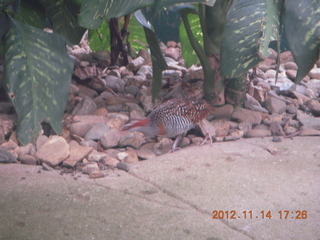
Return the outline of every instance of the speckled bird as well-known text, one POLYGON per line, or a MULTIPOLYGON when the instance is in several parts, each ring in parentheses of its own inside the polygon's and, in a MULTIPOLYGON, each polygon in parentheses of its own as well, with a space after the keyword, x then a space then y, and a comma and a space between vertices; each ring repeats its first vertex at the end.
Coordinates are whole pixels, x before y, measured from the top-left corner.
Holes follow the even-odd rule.
MULTIPOLYGON (((146 119, 132 120, 127 124, 123 126, 123 130, 136 131, 141 132, 150 137, 159 136, 165 136, 171 138, 177 137, 172 147, 171 152, 173 152, 178 149, 179 143, 189 130, 193 128, 197 125, 201 125, 202 121, 213 108, 203 100, 198 99, 193 96, 189 97, 180 97, 168 100, 153 110, 146 119)), ((207 135, 203 143, 208 139, 212 141, 211 137, 207 131, 207 135)))

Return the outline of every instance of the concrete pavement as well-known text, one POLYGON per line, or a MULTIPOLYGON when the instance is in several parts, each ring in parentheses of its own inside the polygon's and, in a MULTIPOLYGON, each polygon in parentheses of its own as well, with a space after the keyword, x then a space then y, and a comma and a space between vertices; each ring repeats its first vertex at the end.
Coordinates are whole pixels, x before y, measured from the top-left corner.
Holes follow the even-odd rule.
POLYGON ((266 240, 287 239, 320 240, 320 137, 297 137, 293 139, 284 139, 279 143, 272 142, 271 138, 259 139, 244 139, 234 142, 215 143, 211 146, 194 146, 172 153, 131 165, 128 173, 119 170, 109 171, 107 177, 93 180, 83 175, 76 180, 70 175, 60 175, 58 171, 51 172, 43 171, 41 167, 12 164, 0 166, 0 239, 24 240, 79 239, 143 240, 148 239, 166 240, 171 239, 188 239, 219 240, 230 239, 245 240, 249 239, 266 240), (223 219, 212 219, 215 215, 215 211, 223 219))

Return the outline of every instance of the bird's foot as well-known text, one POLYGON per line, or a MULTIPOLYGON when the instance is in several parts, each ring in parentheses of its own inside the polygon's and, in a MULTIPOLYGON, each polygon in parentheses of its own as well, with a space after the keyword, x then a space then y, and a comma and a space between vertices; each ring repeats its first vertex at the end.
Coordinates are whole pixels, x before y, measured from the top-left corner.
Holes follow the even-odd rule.
POLYGON ((209 139, 211 146, 213 142, 212 140, 212 137, 207 131, 207 133, 204 139, 200 145, 204 145, 209 139))

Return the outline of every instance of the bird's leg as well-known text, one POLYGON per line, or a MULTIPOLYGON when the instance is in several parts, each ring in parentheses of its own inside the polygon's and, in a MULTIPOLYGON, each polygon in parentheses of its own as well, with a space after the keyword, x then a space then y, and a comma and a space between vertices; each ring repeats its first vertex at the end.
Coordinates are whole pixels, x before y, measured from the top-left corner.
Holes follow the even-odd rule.
POLYGON ((211 134, 207 131, 202 122, 201 123, 200 121, 199 126, 203 131, 204 133, 205 131, 205 137, 201 144, 199 145, 204 145, 209 139, 210 141, 211 146, 212 144, 213 143, 211 134))
POLYGON ((171 153, 175 151, 180 149, 181 148, 177 146, 179 145, 181 141, 184 137, 186 134, 187 133, 183 133, 183 134, 178 135, 175 140, 171 149, 169 152, 171 153))

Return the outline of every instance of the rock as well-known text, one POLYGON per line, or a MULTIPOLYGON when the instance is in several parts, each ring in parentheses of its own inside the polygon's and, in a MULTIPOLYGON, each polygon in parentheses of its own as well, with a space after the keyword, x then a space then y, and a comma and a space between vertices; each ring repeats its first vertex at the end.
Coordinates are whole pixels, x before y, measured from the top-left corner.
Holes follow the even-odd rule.
POLYGON ((276 72, 274 69, 270 69, 266 71, 264 75, 264 79, 271 78, 275 78, 276 72))
POLYGON ((300 135, 301 136, 320 136, 320 130, 313 129, 309 129, 305 128, 306 129, 302 129, 300 135))
POLYGON ((142 65, 137 73, 138 74, 142 74, 146 76, 146 79, 151 80, 153 76, 153 72, 152 67, 147 65, 143 65, 143 67, 142 65))
POLYGON ((97 142, 96 142, 92 140, 82 140, 80 143, 81 146, 90 147, 97 150, 98 146, 97 142))
POLYGON ((162 138, 161 140, 154 145, 153 151, 155 154, 156 155, 161 155, 167 153, 171 150, 173 143, 173 141, 169 138, 162 138))
POLYGON ((129 121, 129 117, 126 115, 118 113, 109 113, 107 119, 107 123, 110 128, 121 129, 123 125, 129 121))
POLYGON ((63 162, 63 166, 68 167, 73 167, 79 162, 87 156, 93 149, 94 148, 89 147, 81 146, 76 142, 75 141, 71 141, 69 144, 69 149, 70 153, 69 157, 65 160, 63 162))
POLYGON ((127 163, 123 162, 119 162, 116 166, 117 166, 117 168, 124 171, 129 172, 129 165, 127 163))
POLYGON ((299 110, 297 113, 297 118, 302 125, 307 129, 314 129, 319 130, 320 128, 320 119, 315 117, 312 117, 305 113, 299 110))
POLYGON ((253 95, 255 99, 259 102, 261 102, 265 101, 265 98, 266 100, 268 90, 267 90, 264 88, 260 86, 253 86, 253 95))
POLYGON ((201 132, 203 136, 206 136, 207 133, 209 133, 211 137, 215 137, 216 135, 216 128, 218 125, 215 126, 205 119, 204 118, 200 125, 199 126, 201 132))
POLYGON ((29 154, 34 155, 36 151, 35 146, 34 144, 30 143, 24 146, 21 146, 19 147, 15 150, 18 155, 22 155, 29 154))
POLYGON ((119 162, 120 161, 116 158, 108 155, 103 159, 103 163, 108 166, 115 167, 116 167, 119 162))
POLYGON ((211 122, 211 124, 215 130, 215 137, 224 137, 228 135, 230 128, 230 122, 226 120, 224 120, 216 119, 211 122))
POLYGON ((295 80, 297 74, 297 70, 288 69, 287 71, 286 69, 286 74, 289 79, 294 80, 295 80))
POLYGON ((253 124, 260 124, 262 119, 262 118, 259 112, 249 110, 241 108, 236 108, 233 113, 232 112, 231 118, 240 122, 242 122, 247 121, 252 123, 253 124))
POLYGON ((87 96, 84 96, 83 100, 77 104, 77 106, 73 109, 72 114, 73 115, 88 115, 92 113, 97 109, 97 107, 96 103, 92 100, 93 99, 87 96))
POLYGON ((310 89, 311 89, 316 92, 320 92, 320 80, 318 79, 313 79, 309 81, 310 82, 305 83, 306 87, 310 89))
POLYGON ((17 161, 17 159, 13 154, 6 150, 2 147, 0 147, 0 163, 16 163, 17 161))
POLYGON ((175 48, 177 45, 178 44, 174 41, 168 41, 167 43, 167 47, 170 47, 175 48))
POLYGON ((244 132, 241 130, 233 130, 235 131, 231 131, 229 135, 224 138, 225 141, 234 141, 240 139, 244 136, 244 132))
POLYGON ((294 104, 289 104, 287 107, 287 112, 290 114, 296 114, 298 110, 298 106, 297 108, 294 104))
POLYGON ((309 100, 305 102, 305 104, 311 111, 313 115, 318 117, 319 115, 320 117, 320 104, 318 100, 317 100, 311 99, 313 100, 309 100))
POLYGON ((285 127, 284 130, 286 134, 286 135, 290 135, 295 133, 296 131, 297 133, 297 129, 291 126, 287 126, 289 127, 285 127))
POLYGON ((18 144, 15 142, 11 140, 7 141, 9 142, 3 142, 5 143, 1 144, 1 148, 5 150, 10 152, 13 151, 14 151, 18 148, 19 148, 18 144))
POLYGON ((70 153, 69 150, 69 146, 65 139, 59 136, 53 135, 55 136, 50 137, 48 141, 45 143, 37 150, 36 155, 37 159, 38 159, 42 162, 40 163, 45 163, 52 167, 56 166, 59 164, 68 157, 70 153))
POLYGON ((54 171, 54 168, 50 167, 48 164, 44 163, 42 163, 42 169, 46 171, 54 171))
POLYGON ((278 121, 274 121, 276 122, 272 122, 269 127, 269 129, 272 133, 273 136, 284 136, 286 135, 282 127, 280 122, 278 121))
POLYGON ((101 108, 96 109, 94 113, 92 114, 94 115, 106 117, 108 115, 108 111, 105 107, 101 107, 101 108))
POLYGON ((248 94, 246 94, 246 98, 245 103, 244 105, 246 109, 254 110, 255 111, 259 111, 267 113, 269 112, 260 105, 260 104, 255 98, 248 94))
POLYGON ((264 103, 265 106, 267 110, 271 113, 275 113, 280 114, 286 111, 286 104, 282 101, 276 98, 270 97, 264 103))
POLYGON ((33 165, 37 165, 37 159, 33 156, 29 154, 21 154, 20 156, 19 154, 18 161, 21 162, 22 164, 33 165))
POLYGON ((110 148, 117 147, 119 143, 121 136, 119 130, 115 129, 111 129, 103 135, 100 139, 102 146, 107 149, 110 148))
POLYGON ((185 75, 183 79, 183 80, 188 82, 192 80, 202 80, 204 79, 204 75, 202 67, 200 68, 195 68, 191 67, 185 75))
POLYGON ((182 73, 180 71, 176 70, 165 70, 162 72, 162 76, 164 79, 168 79, 172 85, 173 84, 177 82, 177 81, 181 79, 182 73))
POLYGON ((141 94, 140 101, 141 103, 145 112, 148 113, 152 111, 153 109, 153 103, 151 95, 147 92, 148 90, 144 88, 142 88, 141 91, 140 91, 142 95, 141 94))
POLYGON ((248 138, 257 137, 264 137, 271 136, 271 132, 270 130, 260 129, 252 129, 252 130, 248 132, 248 133, 244 136, 248 138))
POLYGON ((169 62, 171 63, 167 63, 168 67, 168 69, 173 70, 175 70, 179 72, 180 74, 179 73, 180 77, 181 77, 187 73, 187 69, 185 67, 178 65, 178 62, 169 62))
POLYGON ((181 55, 181 50, 178 48, 174 48, 170 47, 166 49, 164 53, 166 55, 164 56, 170 57, 177 61, 177 59, 178 61, 181 55))
POLYGON ((98 162, 103 161, 107 156, 107 154, 103 152, 99 152, 95 150, 92 150, 89 154, 87 158, 89 161, 98 162))
POLYGON ((290 61, 290 62, 294 61, 293 57, 290 51, 284 51, 286 52, 282 52, 280 55, 280 62, 285 63, 290 61))
POLYGON ((89 174, 89 178, 92 179, 100 178, 105 177, 105 175, 102 171, 98 170, 100 171, 93 171, 93 172, 89 174))
POLYGON ((191 139, 191 143, 195 145, 200 145, 203 141, 204 139, 201 137, 192 137, 191 139))
POLYGON ((139 88, 137 86, 133 85, 128 85, 130 86, 125 86, 124 91, 124 93, 129 94, 131 94, 133 96, 137 96, 139 92, 139 88))
POLYGON ((118 159, 122 161, 124 161, 128 163, 135 163, 139 161, 138 156, 136 152, 136 151, 131 148, 129 148, 124 152, 122 152, 118 153, 118 159))
POLYGON ((294 70, 298 70, 298 67, 296 63, 294 62, 286 62, 284 65, 284 67, 287 71, 289 69, 294 70))
POLYGON ((18 118, 14 115, 4 114, 0 114, 0 144, 4 142, 6 137, 10 136, 14 130, 17 119, 18 118))
POLYGON ((143 58, 145 61, 144 65, 145 64, 150 64, 151 62, 151 57, 148 51, 144 49, 141 49, 138 54, 138 56, 144 57, 143 58))
POLYGON ((79 96, 84 97, 86 96, 92 98, 94 98, 98 96, 98 95, 97 91, 94 90, 83 85, 80 84, 77 86, 79 90, 79 93, 76 95, 81 95, 79 96))
POLYGON ((71 123, 69 130, 74 135, 84 138, 86 134, 95 124, 100 123, 106 122, 106 118, 102 116, 88 115, 77 115, 73 117, 73 123, 71 123))
POLYGON ((112 89, 113 91, 117 93, 118 92, 123 92, 125 84, 124 80, 122 80, 122 79, 115 76, 109 75, 105 78, 105 86, 112 89))
POLYGON ((45 135, 41 135, 37 137, 36 142, 36 149, 38 149, 45 143, 50 139, 45 135))
POLYGON ((144 119, 145 117, 145 113, 143 109, 136 103, 126 103, 125 106, 129 109, 130 115, 129 113, 130 119, 144 119))
POLYGON ((292 94, 297 98, 299 103, 302 104, 307 101, 311 99, 310 98, 306 96, 305 95, 300 93, 296 91, 292 91, 292 94))
POLYGON ((221 118, 230 119, 234 111, 234 107, 230 104, 227 104, 223 106, 218 108, 213 112, 209 113, 207 119, 210 121, 215 118, 221 118))
POLYGON ((278 137, 279 136, 274 136, 272 139, 273 142, 282 142, 282 138, 278 137))
POLYGON ((143 134, 139 132, 127 132, 127 134, 121 136, 119 142, 119 147, 125 147, 129 146, 138 149, 142 144, 146 143, 146 141, 143 134))
POLYGON ((108 130, 109 132, 109 126, 105 123, 97 123, 86 133, 85 138, 87 140, 99 140, 108 130))
POLYGON ((309 75, 311 79, 320 79, 320 68, 314 68, 312 69, 311 69, 308 75, 309 75))
POLYGON ((189 138, 185 137, 181 140, 181 141, 179 145, 182 149, 183 148, 186 147, 190 145, 191 141, 189 138))
POLYGON ((143 57, 140 56, 130 62, 127 67, 127 69, 134 72, 138 71, 141 66, 145 63, 145 61, 143 57))
POLYGON ((99 168, 98 164, 95 162, 93 162, 88 164, 82 168, 82 172, 85 174, 89 174, 89 175, 93 173, 94 172, 98 172, 100 171, 99 168))
POLYGON ((155 156, 155 153, 153 151, 155 143, 147 143, 143 145, 142 145, 138 151, 137 152, 139 158, 143 159, 147 159, 151 158, 155 156))
POLYGON ((242 136, 247 134, 248 132, 252 130, 252 125, 253 125, 252 123, 248 121, 243 121, 245 122, 240 122, 238 125, 238 129, 242 131, 242 136))

